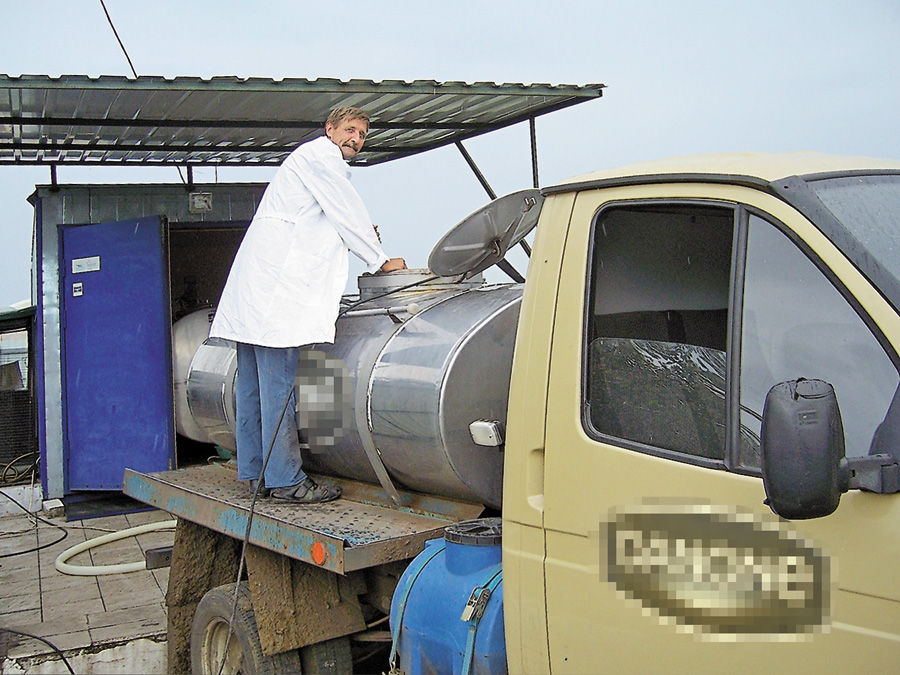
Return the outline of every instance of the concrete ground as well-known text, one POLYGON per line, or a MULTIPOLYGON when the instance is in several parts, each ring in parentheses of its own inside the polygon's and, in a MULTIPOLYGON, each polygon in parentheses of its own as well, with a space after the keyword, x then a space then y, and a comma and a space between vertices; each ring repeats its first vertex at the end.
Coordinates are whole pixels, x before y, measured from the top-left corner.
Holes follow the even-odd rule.
MULTIPOLYGON (((46 519, 69 532, 65 539, 39 551, 10 556, 58 540, 63 531, 39 521, 37 525, 25 513, 0 516, 0 629, 8 628, 45 638, 65 654, 76 673, 166 673, 166 615, 165 598, 169 568, 96 576, 73 576, 57 572, 54 563, 59 554, 83 541, 148 523, 172 519, 166 512, 154 511, 69 522, 60 517, 46 519)), ((0 673, 68 673, 68 669, 49 646, 40 641, 0 630, 0 673)), ((79 567, 141 562, 147 549, 172 546, 175 530, 160 530, 104 544, 71 557, 67 563, 79 567)))

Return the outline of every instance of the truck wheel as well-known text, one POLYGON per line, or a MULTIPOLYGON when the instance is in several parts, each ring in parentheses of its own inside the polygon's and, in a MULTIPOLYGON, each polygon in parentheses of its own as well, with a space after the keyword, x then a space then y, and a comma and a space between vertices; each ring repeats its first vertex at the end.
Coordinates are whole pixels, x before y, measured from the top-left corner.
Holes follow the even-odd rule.
POLYGON ((353 667, 350 640, 346 637, 341 637, 310 645, 299 649, 303 675, 347 675, 353 673, 353 667))
POLYGON ((251 675, 274 675, 280 673, 301 673, 300 656, 296 650, 269 656, 263 654, 247 582, 240 582, 238 590, 238 597, 230 640, 228 623, 231 615, 235 589, 235 584, 229 584, 212 589, 204 595, 197 607, 192 624, 190 645, 192 672, 196 675, 236 674, 251 675), (228 644, 227 655, 225 651, 226 640, 228 644))

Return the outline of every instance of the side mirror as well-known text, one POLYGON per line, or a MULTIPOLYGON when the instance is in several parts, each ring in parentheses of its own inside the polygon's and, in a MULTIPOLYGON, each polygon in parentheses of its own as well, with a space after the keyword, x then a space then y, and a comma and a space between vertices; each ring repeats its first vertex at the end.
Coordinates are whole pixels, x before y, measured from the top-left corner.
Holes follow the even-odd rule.
POLYGON ((848 489, 846 468, 842 469, 845 453, 843 428, 839 408, 833 387, 824 381, 800 379, 779 384, 771 388, 764 403, 761 431, 761 463, 767 503, 776 514, 787 519, 807 519, 827 516, 834 512, 839 504, 841 493, 848 489))

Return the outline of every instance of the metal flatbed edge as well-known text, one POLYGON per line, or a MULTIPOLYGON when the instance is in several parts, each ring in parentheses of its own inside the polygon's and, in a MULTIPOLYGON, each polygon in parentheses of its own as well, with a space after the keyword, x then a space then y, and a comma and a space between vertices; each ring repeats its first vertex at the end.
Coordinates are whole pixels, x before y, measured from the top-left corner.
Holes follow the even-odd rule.
MULTIPOLYGON (((443 528, 452 523, 478 517, 484 506, 401 491, 402 506, 392 506, 382 488, 355 481, 328 477, 324 479, 343 487, 343 497, 331 503, 307 506, 283 503, 268 499, 257 500, 249 539, 251 544, 342 574, 384 563, 412 558, 422 550, 426 541, 442 536, 443 528), (325 549, 325 561, 318 564, 313 558, 313 546, 318 543, 325 549)), ((137 500, 154 506, 175 516, 238 539, 245 536, 252 498, 246 483, 238 482, 234 468, 221 465, 203 465, 170 471, 144 474, 126 469, 123 488, 124 493, 137 500)))

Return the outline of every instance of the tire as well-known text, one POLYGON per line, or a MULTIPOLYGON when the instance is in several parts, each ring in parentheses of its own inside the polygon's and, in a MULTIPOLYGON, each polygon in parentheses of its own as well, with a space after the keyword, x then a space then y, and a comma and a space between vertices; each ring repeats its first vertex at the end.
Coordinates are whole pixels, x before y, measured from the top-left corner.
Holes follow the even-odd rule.
POLYGON ((349 638, 341 637, 310 645, 299 649, 303 675, 350 675, 353 671, 353 663, 349 638))
POLYGON ((221 674, 270 675, 301 672, 300 656, 297 650, 267 656, 263 654, 247 581, 238 584, 238 594, 230 640, 228 623, 231 616, 235 590, 234 583, 212 589, 204 595, 197 607, 192 624, 190 646, 192 671, 194 675, 216 675, 219 671, 226 642, 229 648, 221 674))

